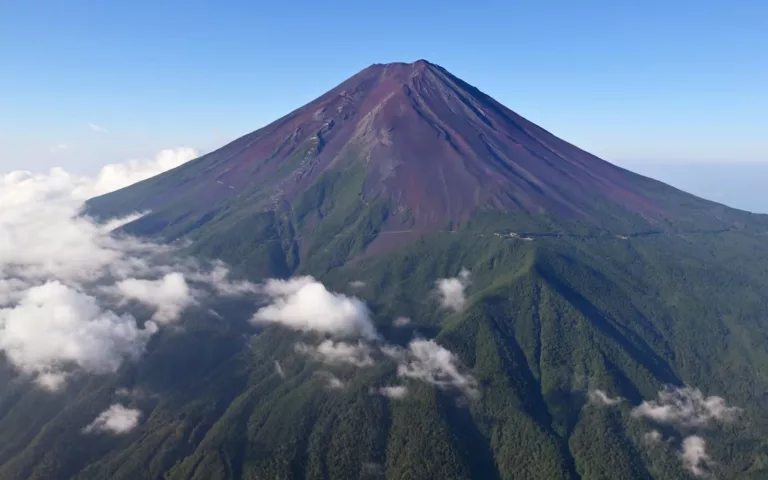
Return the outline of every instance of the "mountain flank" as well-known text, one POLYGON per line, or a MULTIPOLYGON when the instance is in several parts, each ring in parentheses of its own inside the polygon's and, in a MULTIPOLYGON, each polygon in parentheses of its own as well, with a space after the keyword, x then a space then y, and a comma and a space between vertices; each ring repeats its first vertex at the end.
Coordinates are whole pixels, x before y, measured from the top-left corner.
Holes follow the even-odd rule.
POLYGON ((275 237, 285 238, 279 227, 292 231, 295 254, 307 255, 311 242, 296 240, 309 232, 331 229, 336 236, 357 219, 364 218, 366 237, 358 240, 355 251, 387 251, 430 232, 469 231, 480 233, 506 232, 515 227, 519 233, 569 233, 623 235, 641 233, 710 231, 744 227, 745 222, 755 222, 751 215, 698 198, 606 162, 558 138, 433 63, 422 60, 411 63, 376 64, 366 68, 317 99, 278 120, 219 149, 160 176, 89 202, 89 213, 100 216, 122 215, 138 211, 152 212, 127 228, 131 231, 174 239, 182 236, 199 237, 208 225, 220 233, 259 215, 282 226, 273 226, 275 237))

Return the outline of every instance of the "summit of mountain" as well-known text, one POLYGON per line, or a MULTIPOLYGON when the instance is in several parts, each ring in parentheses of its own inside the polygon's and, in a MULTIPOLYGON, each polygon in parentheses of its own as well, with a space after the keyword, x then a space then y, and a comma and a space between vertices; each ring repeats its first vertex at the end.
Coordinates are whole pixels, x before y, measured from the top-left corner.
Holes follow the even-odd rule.
POLYGON ((720 230, 742 226, 750 215, 696 197, 614 165, 561 140, 435 64, 420 60, 410 63, 373 64, 311 102, 264 127, 167 173, 88 202, 91 215, 122 215, 140 210, 153 212, 127 227, 137 233, 159 235, 168 239, 199 234, 203 227, 218 224, 223 229, 229 220, 264 214, 275 216, 298 237, 322 227, 334 229, 337 235, 353 216, 370 218, 363 249, 381 252, 430 232, 465 230, 503 230, 536 233, 560 233, 570 231, 627 235, 636 233, 720 230))

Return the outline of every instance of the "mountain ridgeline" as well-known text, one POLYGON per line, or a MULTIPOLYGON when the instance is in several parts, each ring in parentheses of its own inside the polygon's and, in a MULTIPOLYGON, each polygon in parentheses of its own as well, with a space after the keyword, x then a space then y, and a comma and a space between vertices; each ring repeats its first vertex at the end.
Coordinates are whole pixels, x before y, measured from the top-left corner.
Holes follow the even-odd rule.
POLYGON ((239 276, 255 281, 311 274, 332 290, 365 300, 381 341, 393 346, 365 365, 323 364, 296 346, 321 343, 322 337, 276 325, 257 330, 246 321, 253 309, 234 303, 215 307, 221 319, 213 322, 201 307, 185 314, 183 332, 158 332, 142 360, 124 365, 115 375, 77 377, 57 396, 12 381, 11 367, 0 364, 0 469, 0 478, 328 479, 333 478, 456 479, 673 479, 701 477, 768 479, 768 267, 768 218, 704 200, 608 163, 552 135, 436 65, 422 61, 369 66, 319 98, 280 119, 217 150, 153 178, 87 202, 86 214, 103 219, 149 212, 120 228, 124 233, 180 244, 190 255, 225 260, 239 276), (433 340, 453 353, 472 380, 470 395, 404 373, 393 358, 415 338, 433 340), (640 415, 637 408, 666 388, 695 388, 741 409, 733 421, 671 422, 668 417, 640 415), (91 437, 80 432, 126 385, 146 393, 129 400, 144 413, 140 426, 124 435, 91 437), (458 277, 464 268, 470 273, 462 285, 467 299, 456 309, 441 308, 434 294, 437 279, 458 277), (707 459, 692 465, 685 446, 705 438, 707 459), (407 387, 408 395, 378 394, 396 383, 407 387))

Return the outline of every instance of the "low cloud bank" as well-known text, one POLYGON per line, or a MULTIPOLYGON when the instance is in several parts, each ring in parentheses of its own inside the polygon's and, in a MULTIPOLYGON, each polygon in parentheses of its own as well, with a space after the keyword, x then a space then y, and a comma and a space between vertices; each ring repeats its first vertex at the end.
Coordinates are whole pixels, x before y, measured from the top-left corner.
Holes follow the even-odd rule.
POLYGON ((63 368, 61 364, 71 364, 93 373, 115 372, 125 358, 135 359, 141 355, 148 340, 159 328, 154 322, 146 322, 142 329, 131 315, 118 315, 111 311, 102 309, 94 297, 55 281, 35 286, 23 292, 14 306, 0 310, 0 347, 12 363, 23 373, 35 377, 41 386, 54 390, 62 386, 69 370, 63 368))
POLYGON ((140 410, 128 408, 119 403, 112 405, 106 410, 99 414, 93 422, 83 428, 83 433, 89 434, 94 433, 107 433, 117 435, 128 433, 139 425, 138 424, 142 414, 140 410))
MULTIPOLYGON (((356 297, 330 291, 310 275, 283 280, 271 279, 261 285, 231 281, 226 266, 219 262, 204 262, 179 257, 174 247, 115 233, 115 229, 140 217, 141 213, 101 224, 81 214, 85 200, 115 190, 171 169, 197 156, 195 151, 186 147, 160 152, 155 159, 105 166, 95 177, 77 176, 57 167, 44 175, 21 171, 0 175, 0 353, 5 355, 17 370, 51 391, 64 387, 69 376, 81 373, 105 374, 117 371, 124 362, 140 358, 155 333, 180 319, 186 310, 213 296, 261 294, 268 300, 251 318, 254 324, 279 324, 295 330, 322 333, 333 337, 316 346, 298 345, 296 349, 326 364, 343 363, 361 367, 373 365, 375 356, 385 351, 398 351, 398 375, 474 395, 478 394, 474 377, 463 372, 454 354, 432 341, 414 340, 406 349, 384 346, 365 303, 356 297), (139 311, 148 318, 137 318, 139 311), (132 309, 138 303, 145 308, 132 309)), ((469 283, 469 270, 463 269, 457 278, 438 280, 437 285, 444 306, 458 311, 464 304, 464 290, 469 283)), ((89 432, 109 427, 111 418, 131 418, 124 407, 117 405, 89 428, 89 432)), ((395 398, 406 394, 406 387, 393 387, 381 393, 395 398)), ((409 321, 404 318, 393 321, 396 326, 407 326, 409 321)), ((284 377, 280 364, 275 362, 275 372, 284 377)), ((351 288, 362 288, 363 282, 352 282, 351 288)))
POLYGON ((150 338, 163 325, 177 321, 184 310, 206 295, 232 295, 252 292, 254 288, 246 282, 229 282, 227 269, 221 264, 203 265, 191 259, 178 259, 173 248, 113 233, 114 229, 140 215, 101 224, 79 214, 86 199, 118 189, 175 167, 197 156, 193 149, 183 148, 161 151, 155 159, 105 166, 96 177, 77 176, 57 167, 44 175, 21 171, 0 175, 0 350, 20 372, 50 390, 61 388, 69 375, 76 372, 107 373, 117 370, 123 361, 140 357, 150 338), (151 320, 140 322, 123 308, 131 301, 140 302, 154 310, 151 320))
POLYGON ((462 310, 466 302, 465 290, 470 283, 470 271, 463 267, 458 276, 453 278, 445 278, 436 280, 436 286, 440 301, 442 307, 456 311, 462 310))

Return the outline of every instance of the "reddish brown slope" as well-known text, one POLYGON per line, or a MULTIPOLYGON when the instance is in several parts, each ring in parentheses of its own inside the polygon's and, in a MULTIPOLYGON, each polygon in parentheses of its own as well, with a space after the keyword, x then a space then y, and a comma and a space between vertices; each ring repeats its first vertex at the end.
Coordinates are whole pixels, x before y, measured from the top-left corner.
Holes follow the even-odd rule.
POLYGON ((386 198, 392 212, 410 210, 416 231, 438 229, 467 220, 474 212, 487 209, 536 214, 545 214, 597 224, 605 215, 629 215, 652 223, 689 216, 693 210, 717 217, 722 208, 615 166, 581 150, 528 121, 436 65, 422 60, 412 63, 377 64, 368 67, 319 98, 267 126, 201 158, 152 180, 157 188, 144 187, 139 201, 119 192, 112 199, 124 198, 132 209, 158 209, 170 201, 183 202, 198 210, 221 208, 235 200, 248 204, 251 211, 279 208, 288 210, 324 171, 364 167, 363 201, 386 198))
POLYGON ((625 172, 556 138, 440 68, 422 60, 410 64, 400 63, 371 66, 311 103, 243 139, 244 147, 213 172, 222 183, 242 189, 254 182, 254 176, 268 176, 303 148, 309 151, 303 164, 297 166, 297 173, 282 180, 278 191, 289 201, 309 186, 319 173, 339 162, 352 158, 367 165, 366 196, 385 194, 403 207, 411 208, 419 226, 442 228, 449 220, 462 221, 479 208, 490 207, 505 210, 522 210, 534 213, 552 212, 588 217, 595 195, 643 215, 658 213, 658 207, 637 192, 625 172), (318 153, 310 151, 316 141, 318 153))

